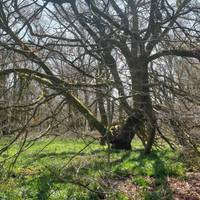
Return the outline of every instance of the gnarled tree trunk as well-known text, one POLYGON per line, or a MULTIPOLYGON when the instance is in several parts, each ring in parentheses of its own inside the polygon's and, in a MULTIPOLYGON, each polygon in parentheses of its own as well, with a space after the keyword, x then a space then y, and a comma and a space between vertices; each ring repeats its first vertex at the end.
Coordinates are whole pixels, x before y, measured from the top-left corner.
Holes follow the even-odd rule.
POLYGON ((145 153, 149 153, 151 150, 154 141, 155 135, 156 119, 154 113, 150 94, 149 85, 148 63, 142 58, 139 59, 135 59, 132 63, 134 63, 130 68, 133 87, 132 85, 133 104, 134 108, 132 113, 127 119, 125 123, 122 127, 119 135, 115 136, 117 137, 112 140, 112 147, 118 149, 131 149, 131 142, 136 133, 143 142, 145 146, 145 153), (146 130, 146 135, 143 130, 146 130))
POLYGON ((131 150, 131 142, 133 138, 139 129, 142 124, 143 115, 141 111, 137 110, 135 110, 133 114, 127 118, 126 122, 124 124, 121 128, 119 135, 114 136, 112 140, 111 139, 112 147, 112 148, 116 149, 127 150, 131 150))

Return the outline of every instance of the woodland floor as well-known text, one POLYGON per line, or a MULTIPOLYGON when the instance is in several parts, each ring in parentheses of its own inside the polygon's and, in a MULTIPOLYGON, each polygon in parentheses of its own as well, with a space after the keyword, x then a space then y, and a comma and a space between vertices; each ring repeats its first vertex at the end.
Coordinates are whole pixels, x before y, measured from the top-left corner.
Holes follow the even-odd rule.
MULTIPOLYGON (((108 151, 106 147, 99 145, 97 141, 93 141, 89 139, 74 139, 64 138, 58 139, 46 138, 34 144, 30 143, 30 148, 20 154, 19 158, 15 160, 17 152, 23 144, 19 142, 2 154, 0 158, 0 200, 48 200, 69 200, 96 200, 100 199, 115 200, 163 200, 171 199, 178 200, 200 200, 200 173, 196 168, 191 166, 185 158, 164 145, 162 149, 154 149, 152 153, 147 156, 143 155, 141 148, 141 144, 137 141, 133 143, 133 151, 108 151)), ((10 139, 1 139, 0 148, 7 144, 10 139)))
MULTIPOLYGON (((185 200, 199 200, 200 198, 200 173, 198 172, 188 172, 190 173, 186 173, 185 180, 175 177, 168 177, 167 180, 166 191, 164 187, 161 195, 156 195, 156 185, 155 180, 153 177, 151 180, 151 184, 147 190, 150 194, 150 196, 145 198, 148 199, 161 199, 159 198, 164 199, 185 200)), ((113 187, 115 187, 121 192, 125 194, 128 198, 128 199, 132 200, 138 199, 137 192, 143 188, 141 187, 136 184, 132 183, 131 179, 125 179, 127 180, 123 180, 113 181, 113 187)))

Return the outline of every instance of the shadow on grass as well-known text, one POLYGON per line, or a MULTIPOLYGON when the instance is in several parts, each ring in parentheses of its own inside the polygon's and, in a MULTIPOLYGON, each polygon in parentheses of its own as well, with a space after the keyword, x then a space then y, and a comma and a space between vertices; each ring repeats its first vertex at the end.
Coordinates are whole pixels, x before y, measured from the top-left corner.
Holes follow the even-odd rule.
POLYGON ((160 152, 153 151, 150 155, 145 155, 141 153, 137 158, 133 159, 131 159, 140 164, 136 167, 139 168, 139 173, 144 176, 148 174, 144 171, 146 169, 148 171, 147 167, 145 167, 147 162, 152 162, 152 172, 150 173, 154 180, 152 184, 150 186, 151 189, 145 193, 145 200, 156 200, 160 199, 171 200, 173 199, 172 195, 172 191, 168 184, 168 182, 167 178, 170 176, 176 175, 176 172, 171 169, 167 167, 167 163, 165 162, 169 162, 170 157, 169 159, 168 152, 166 151, 158 151, 160 152))
MULTIPOLYGON (((59 152, 61 153, 51 152, 43 153, 32 155, 36 157, 36 159, 41 159, 47 157, 53 157, 60 158, 62 159, 70 157, 68 156, 72 156, 78 153, 76 152, 71 151, 67 152, 59 152)), ((85 156, 87 154, 83 152, 82 152, 77 155, 81 156, 85 156)))
POLYGON ((160 158, 160 157, 155 154, 155 161, 153 165, 154 171, 154 177, 155 179, 153 183, 151 191, 146 193, 145 199, 148 200, 155 200, 160 199, 171 200, 173 199, 172 195, 172 191, 168 184, 167 177, 172 175, 170 171, 167 168, 165 164, 160 158))
MULTIPOLYGON (((138 150, 123 152, 119 152, 120 154, 116 155, 117 151, 111 151, 111 154, 117 157, 111 163, 112 167, 116 167, 117 170, 111 172, 117 174, 121 176, 131 175, 135 176, 136 175, 144 178, 147 176, 151 176, 154 180, 152 185, 150 185, 151 190, 146 192, 145 197, 146 200, 163 199, 169 200, 172 199, 172 192, 168 185, 167 180, 167 176, 173 175, 171 171, 167 167, 165 162, 168 158, 167 152, 163 151, 155 151, 148 155, 149 156, 144 155, 141 149, 136 149, 138 150), (124 165, 127 173, 122 173, 124 165), (150 169, 148 168, 150 163, 150 169)), ((96 174, 100 171, 105 172, 108 165, 106 157, 103 159, 99 159, 98 154, 105 153, 105 150, 96 150, 88 153, 83 152, 77 155, 79 156, 83 156, 76 164, 72 163, 64 172, 63 179, 68 180, 73 180, 74 176, 81 179, 83 176, 86 181, 85 177, 91 177, 96 174), (87 160, 84 156, 89 156, 93 155, 97 153, 97 156, 87 160)), ((38 182, 38 186, 37 195, 38 199, 47 200, 53 184, 58 182, 53 174, 47 175, 42 176, 36 178, 38 182)), ((69 156, 74 156, 78 152, 63 152, 59 153, 50 152, 46 153, 38 154, 37 159, 41 159, 46 157, 65 158, 69 158, 69 156)), ((89 186, 90 182, 87 183, 89 186)), ((107 154, 103 154, 104 156, 107 154)))
POLYGON ((153 200, 164 199, 169 200, 173 199, 172 196, 172 192, 168 184, 168 177, 176 175, 176 169, 171 168, 170 164, 172 158, 168 155, 169 151, 154 151, 148 155, 144 155, 140 149, 136 151, 136 154, 128 152, 124 155, 119 160, 115 161, 116 167, 114 173, 121 177, 125 176, 132 177, 132 181, 136 184, 140 186, 144 189, 144 199, 149 200, 153 200))
POLYGON ((97 155, 98 156, 102 154, 100 153, 106 153, 106 150, 100 149, 97 149, 93 150, 89 152, 82 152, 78 153, 78 151, 68 151, 58 152, 60 153, 56 152, 45 152, 37 154, 35 154, 31 155, 37 159, 41 159, 47 157, 54 157, 63 159, 61 158, 67 158, 71 156, 77 155, 78 156, 93 156, 97 155))
POLYGON ((53 181, 52 176, 51 174, 49 175, 44 175, 38 178, 37 184, 37 188, 36 199, 41 200, 45 200, 49 199, 49 198, 51 194, 51 191, 50 193, 52 186, 53 188, 54 179, 53 181))

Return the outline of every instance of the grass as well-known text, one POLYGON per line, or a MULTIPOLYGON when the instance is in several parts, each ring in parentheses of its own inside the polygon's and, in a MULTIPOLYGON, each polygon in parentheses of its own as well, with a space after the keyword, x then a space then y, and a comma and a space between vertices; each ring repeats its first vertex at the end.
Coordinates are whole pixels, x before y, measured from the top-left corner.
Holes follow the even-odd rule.
MULTIPOLYGON (((48 146, 46 146, 52 139, 42 139, 24 152, 22 152, 14 166, 12 166, 12 158, 3 163, 0 170, 0 200, 44 200, 48 199, 53 200, 59 200, 70 199, 75 200, 104 199, 102 198, 124 200, 128 199, 125 194, 114 189, 108 180, 126 179, 130 179, 133 184, 138 186, 141 199, 162 199, 163 195, 166 199, 172 199, 170 189, 167 188, 166 180, 168 176, 184 176, 185 170, 185 166, 179 159, 176 154, 166 147, 164 150, 154 150, 149 156, 144 156, 141 150, 141 144, 137 141, 133 143, 134 148, 133 151, 111 151, 109 155, 106 147, 100 146, 97 141, 93 143, 86 148, 84 147, 91 142, 88 138, 87 140, 65 138, 53 140, 48 146), (153 191, 149 193, 149 188, 153 186, 153 191), (166 197, 165 191, 168 190, 166 197), (83 148, 84 150, 80 152, 83 148)), ((16 154, 20 147, 20 143, 17 143, 1 155, 0 162, 16 154)), ((7 141, 5 140, 0 143, 1 148, 7 141)))

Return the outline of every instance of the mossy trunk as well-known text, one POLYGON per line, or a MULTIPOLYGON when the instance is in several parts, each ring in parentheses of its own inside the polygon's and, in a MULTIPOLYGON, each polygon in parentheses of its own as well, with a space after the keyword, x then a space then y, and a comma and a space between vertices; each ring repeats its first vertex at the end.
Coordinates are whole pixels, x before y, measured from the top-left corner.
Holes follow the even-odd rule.
POLYGON ((101 122, 99 121, 98 120, 88 108, 77 98, 68 92, 64 92, 64 94, 63 95, 67 97, 68 100, 70 100, 70 102, 74 107, 75 108, 86 118, 89 122, 90 123, 98 130, 103 137, 105 137, 107 130, 101 122))
POLYGON ((112 144, 112 148, 116 149, 127 150, 131 150, 131 142, 133 138, 139 129, 142 124, 143 120, 143 115, 141 111, 135 110, 133 114, 127 118, 126 122, 124 124, 121 128, 119 135, 114 135, 114 136, 111 142, 112 144))

